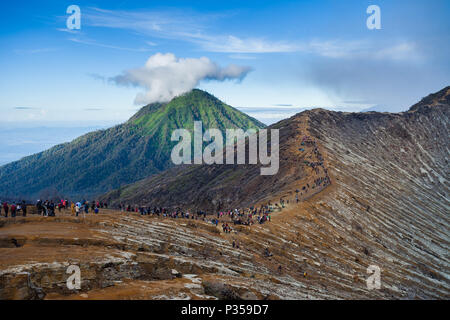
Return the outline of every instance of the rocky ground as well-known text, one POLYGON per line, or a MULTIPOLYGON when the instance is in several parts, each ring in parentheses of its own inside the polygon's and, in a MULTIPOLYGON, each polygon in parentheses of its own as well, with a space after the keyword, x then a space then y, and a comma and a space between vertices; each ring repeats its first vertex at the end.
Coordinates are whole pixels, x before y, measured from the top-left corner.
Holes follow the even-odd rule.
MULTIPOLYGON (((358 223, 351 218, 352 213, 347 211, 338 203, 327 204, 317 195, 299 205, 293 205, 273 215, 272 221, 262 225, 240 226, 230 234, 224 234, 219 226, 197 220, 162 218, 105 210, 101 214, 75 218, 68 213, 55 217, 20 217, 3 223, 0 231, 0 299, 308 299, 449 298, 449 289, 447 249, 440 244, 439 233, 410 235, 401 233, 387 237, 383 236, 383 223, 377 228, 369 226, 362 221, 358 223), (366 283, 366 267, 373 263, 382 268, 380 290, 368 290, 366 283), (81 271, 81 289, 73 291, 66 288, 67 266, 77 264, 81 271), (419 245, 425 238, 431 237, 422 249, 419 245), (231 247, 233 239, 239 244, 239 249, 231 247), (266 256, 264 248, 270 249, 271 257, 266 256)), ((337 189, 333 186, 322 196, 333 197, 337 189)), ((346 197, 357 207, 361 206, 354 198, 346 197)))

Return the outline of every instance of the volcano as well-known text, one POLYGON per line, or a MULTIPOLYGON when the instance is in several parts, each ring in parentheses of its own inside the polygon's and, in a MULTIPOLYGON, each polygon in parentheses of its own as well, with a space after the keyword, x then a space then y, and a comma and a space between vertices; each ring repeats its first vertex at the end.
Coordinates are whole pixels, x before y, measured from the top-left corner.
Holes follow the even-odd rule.
POLYGON ((225 129, 240 128, 245 130, 263 128, 264 124, 228 105, 206 92, 195 89, 190 92, 177 97, 166 103, 153 103, 142 108, 126 122, 115 127, 86 134, 69 143, 58 145, 50 149, 0 167, 0 194, 1 198, 20 199, 63 197, 88 198, 139 180, 163 171, 173 165, 170 159, 171 150, 176 143, 170 140, 172 131, 178 128, 193 130, 194 121, 201 121, 204 128, 216 128, 225 133, 225 129))

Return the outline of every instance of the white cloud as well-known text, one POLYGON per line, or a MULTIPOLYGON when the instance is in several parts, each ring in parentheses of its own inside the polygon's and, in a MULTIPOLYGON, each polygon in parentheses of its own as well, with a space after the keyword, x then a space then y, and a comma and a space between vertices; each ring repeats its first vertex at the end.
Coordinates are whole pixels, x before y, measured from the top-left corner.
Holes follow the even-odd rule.
POLYGON ((285 42, 273 42, 260 38, 251 38, 243 39, 230 35, 225 37, 211 37, 213 38, 206 37, 203 39, 198 41, 206 51, 214 52, 237 53, 264 53, 287 52, 293 52, 299 50, 297 45, 285 42))
POLYGON ((251 67, 239 66, 231 64, 224 68, 220 67, 209 59, 205 57, 197 58, 177 58, 174 54, 170 53, 165 54, 157 53, 149 58, 143 67, 133 69, 124 71, 122 74, 112 78, 110 80, 119 85, 130 85, 145 88, 146 92, 138 93, 135 99, 135 104, 146 104, 159 101, 160 102, 168 101, 176 96, 189 91, 199 85, 202 80, 215 80, 219 81, 230 80, 241 80, 251 71, 251 67))
POLYGON ((114 49, 137 52, 143 52, 152 51, 148 48, 131 48, 123 47, 112 45, 100 43, 96 41, 92 40, 85 40, 77 38, 70 38, 67 40, 77 43, 88 45, 93 45, 95 46, 113 49, 114 49))
POLYGON ((322 56, 327 58, 340 59, 358 59, 375 60, 408 61, 418 61, 422 56, 414 42, 384 43, 372 43, 367 41, 357 40, 351 41, 329 40, 313 40, 309 42, 298 46, 298 51, 310 53, 322 56))
POLYGON ((63 32, 66 32, 72 34, 79 34, 80 32, 79 30, 63 28, 57 28, 56 30, 63 32))
MULTIPOLYGON (((185 11, 173 9, 154 11, 149 10, 145 11, 107 10, 96 8, 88 8, 83 11, 83 21, 85 25, 108 28, 131 30, 139 34, 149 37, 184 41, 198 45, 201 49, 210 52, 217 52, 235 54, 232 58, 244 59, 242 54, 281 53, 292 52, 300 52, 335 59, 347 59, 360 58, 374 60, 416 61, 421 55, 414 43, 405 41, 401 42, 371 42, 366 40, 318 39, 307 39, 303 40, 295 39, 275 40, 262 37, 244 37, 228 34, 215 34, 210 31, 211 27, 218 18, 222 18, 227 15, 209 14, 201 14, 191 11, 187 15, 185 11)), ((154 41, 148 41, 148 46, 154 46, 154 41)))
POLYGON ((379 59, 404 60, 418 60, 422 57, 414 43, 407 42, 403 42, 389 47, 383 48, 374 53, 374 58, 379 59))

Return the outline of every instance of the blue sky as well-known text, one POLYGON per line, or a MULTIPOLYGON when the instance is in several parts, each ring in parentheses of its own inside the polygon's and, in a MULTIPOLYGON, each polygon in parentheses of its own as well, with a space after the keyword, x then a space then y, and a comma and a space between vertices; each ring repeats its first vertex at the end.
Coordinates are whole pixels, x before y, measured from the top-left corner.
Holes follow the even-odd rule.
POLYGON ((450 18, 450 1, 377 1, 181 1, 2 1, 0 7, 0 97, 1 123, 9 122, 27 124, 69 123, 73 126, 123 122, 154 96, 155 86, 190 86, 183 81, 190 75, 190 61, 201 61, 193 74, 197 74, 192 83, 267 123, 292 115, 303 108, 322 107, 335 110, 356 111, 373 108, 395 112, 404 110, 424 96, 450 84, 450 18), (161 74, 145 68, 146 62, 157 53, 173 62, 173 68, 168 71, 180 70, 180 80, 174 75, 161 82, 154 78, 168 74, 165 68, 161 74), (67 7, 74 4, 81 8, 81 30, 66 30, 67 7), (367 7, 374 4, 381 8, 381 30, 370 30, 366 27, 367 7))

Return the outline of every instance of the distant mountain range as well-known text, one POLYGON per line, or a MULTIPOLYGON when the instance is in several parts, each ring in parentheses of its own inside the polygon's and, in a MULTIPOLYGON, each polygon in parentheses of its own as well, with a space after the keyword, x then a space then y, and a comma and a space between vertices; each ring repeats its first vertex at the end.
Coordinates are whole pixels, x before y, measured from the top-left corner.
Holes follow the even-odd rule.
POLYGON ((167 103, 153 103, 142 108, 126 122, 111 128, 88 133, 68 143, 61 144, 47 150, 0 167, 0 197, 30 199, 54 196, 77 197, 91 197, 139 180, 164 170, 173 165, 170 159, 171 148, 178 142, 171 142, 170 138, 173 130, 178 128, 193 129, 194 121, 202 121, 204 129, 217 128, 224 132, 228 128, 256 129, 266 127, 263 123, 228 105, 206 92, 195 89, 190 92, 175 98, 167 103))

